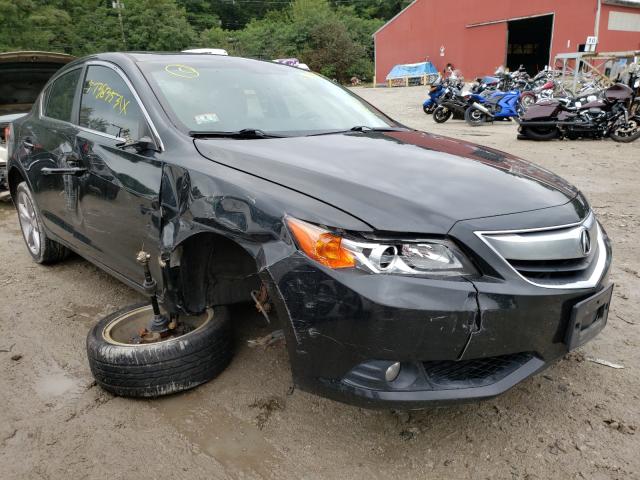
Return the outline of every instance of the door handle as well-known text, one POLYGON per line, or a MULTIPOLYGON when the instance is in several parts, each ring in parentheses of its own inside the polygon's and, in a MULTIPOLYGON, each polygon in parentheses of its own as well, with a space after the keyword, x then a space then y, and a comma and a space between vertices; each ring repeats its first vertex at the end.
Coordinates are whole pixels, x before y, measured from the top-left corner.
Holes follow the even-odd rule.
POLYGON ((88 170, 85 168, 76 167, 60 168, 50 168, 46 167, 41 169, 41 173, 48 176, 51 175, 64 175, 79 176, 85 173, 88 170))

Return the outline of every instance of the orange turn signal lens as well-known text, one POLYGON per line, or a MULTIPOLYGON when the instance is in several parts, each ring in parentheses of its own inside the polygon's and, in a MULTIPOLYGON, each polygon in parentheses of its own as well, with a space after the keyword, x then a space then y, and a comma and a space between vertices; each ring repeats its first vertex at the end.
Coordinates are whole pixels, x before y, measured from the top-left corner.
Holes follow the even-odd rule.
POLYGON ((335 235, 321 228, 303 221, 288 217, 286 221, 301 250, 311 258, 324 265, 333 269, 344 268, 352 268, 356 266, 356 262, 354 257, 351 252, 342 247, 341 243, 342 241, 341 237, 335 235))

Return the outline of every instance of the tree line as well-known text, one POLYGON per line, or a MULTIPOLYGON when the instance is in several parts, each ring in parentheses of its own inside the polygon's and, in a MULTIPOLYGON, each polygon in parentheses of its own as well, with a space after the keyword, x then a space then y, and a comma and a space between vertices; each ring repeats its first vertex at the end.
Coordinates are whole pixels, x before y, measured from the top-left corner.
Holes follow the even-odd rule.
POLYGON ((266 59, 297 57, 316 71, 343 82, 355 76, 368 81, 373 75, 373 33, 388 20, 411 2, 406 0, 141 0, 0 0, 0 51, 29 50, 57 51, 78 56, 107 51, 177 51, 189 48, 223 48, 233 55, 266 59))

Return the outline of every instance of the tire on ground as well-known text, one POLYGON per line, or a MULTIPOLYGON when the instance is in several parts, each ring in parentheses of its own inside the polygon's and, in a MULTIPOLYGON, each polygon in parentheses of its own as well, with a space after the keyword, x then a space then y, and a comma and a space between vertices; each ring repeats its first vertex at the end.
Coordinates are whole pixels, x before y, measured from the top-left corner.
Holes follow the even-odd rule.
POLYGON ((134 397, 155 397, 175 393, 193 388, 218 376, 230 363, 233 352, 233 346, 228 307, 222 306, 213 308, 213 318, 200 328, 174 339, 148 344, 128 345, 113 343, 106 340, 103 333, 110 323, 127 313, 146 305, 142 303, 125 308, 106 317, 97 323, 88 334, 86 345, 90 369, 98 385, 117 396, 134 397))
POLYGON ((433 114, 433 118, 436 123, 444 123, 449 120, 449 119, 452 115, 452 111, 443 106, 439 106, 434 110, 433 114))
MULTIPOLYGON (((26 195, 31 203, 35 214, 35 221, 38 225, 39 245, 39 249, 36 254, 30 249, 27 243, 27 239, 23 236, 27 250, 35 262, 41 264, 52 264, 57 263, 65 259, 68 255, 69 251, 66 247, 55 241, 49 238, 44 230, 39 208, 26 181, 23 181, 16 186, 16 197, 14 201, 19 213, 19 204, 20 195, 26 195)), ((23 220, 19 214, 18 217, 22 229, 23 220)))
POLYGON ((610 136, 614 141, 622 143, 629 143, 634 141, 640 138, 640 114, 639 114, 629 119, 629 122, 636 125, 636 129, 634 133, 629 135, 622 135, 618 134, 618 131, 614 129, 611 133, 610 136))
POLYGON ((472 126, 479 126, 484 124, 487 120, 487 115, 480 110, 473 107, 468 107, 465 112, 465 119, 468 124, 472 126))
POLYGON ((430 115, 432 114, 436 107, 434 103, 433 103, 428 106, 425 106, 423 103, 423 110, 425 114, 430 115))
POLYGON ((522 127, 522 134, 527 137, 533 140, 542 141, 551 140, 557 138, 559 135, 557 128, 526 127, 522 127))

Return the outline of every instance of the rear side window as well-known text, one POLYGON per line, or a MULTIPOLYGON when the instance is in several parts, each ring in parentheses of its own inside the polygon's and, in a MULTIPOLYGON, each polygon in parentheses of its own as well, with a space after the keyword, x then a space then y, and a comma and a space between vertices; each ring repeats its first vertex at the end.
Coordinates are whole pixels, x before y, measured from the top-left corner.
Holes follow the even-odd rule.
POLYGON ((105 133, 120 138, 131 140, 137 140, 144 136, 148 136, 149 132, 144 115, 129 89, 121 77, 113 70, 107 67, 94 65, 88 67, 83 87, 80 108, 80 126, 105 133))
POLYGON ((44 115, 51 118, 71 122, 73 103, 78 82, 80 77, 81 69, 76 69, 57 78, 48 89, 47 100, 44 115))

